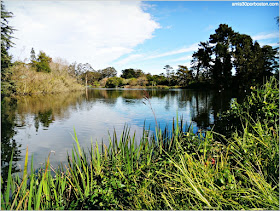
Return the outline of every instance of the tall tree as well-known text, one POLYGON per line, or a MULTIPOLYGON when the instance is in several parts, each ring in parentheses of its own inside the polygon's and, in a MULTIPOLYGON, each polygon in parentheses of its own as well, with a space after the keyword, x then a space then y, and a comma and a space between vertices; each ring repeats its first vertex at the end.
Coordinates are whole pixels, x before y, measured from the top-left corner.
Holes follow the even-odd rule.
POLYGON ((179 67, 176 74, 177 76, 177 81, 180 86, 185 86, 189 85, 189 84, 193 79, 193 75, 192 70, 189 70, 187 66, 179 65, 179 67))
POLYGON ((34 48, 32 48, 30 54, 30 61, 32 62, 36 61, 36 57, 34 48))
POLYGON ((12 35, 15 29, 9 25, 9 24, 8 20, 13 17, 13 13, 11 12, 6 11, 5 6, 3 3, 3 1, 1 1, 1 68, 2 70, 5 69, 11 65, 11 61, 12 55, 11 57, 8 53, 8 50, 15 44, 12 42, 12 38, 14 38, 12 35))
POLYGON ((232 71, 232 61, 231 63, 232 48, 231 41, 233 37, 234 33, 234 32, 231 27, 230 27, 226 24, 220 24, 218 28, 218 29, 215 30, 215 34, 210 35, 209 41, 213 46, 212 50, 215 56, 214 63, 212 67, 212 75, 214 83, 219 85, 226 86, 230 82, 232 74, 231 69, 232 71))
POLYGON ((196 71, 196 80, 198 80, 199 73, 203 70, 207 70, 210 74, 209 75, 213 84, 219 87, 221 86, 228 87, 232 85, 242 87, 247 87, 253 84, 258 84, 262 83, 264 77, 271 75, 278 71, 277 49, 275 49, 270 46, 266 46, 260 47, 259 42, 254 42, 250 36, 245 34, 240 34, 232 30, 232 28, 225 24, 220 24, 215 33, 210 35, 209 42, 201 42, 198 51, 193 54, 192 65, 192 69, 196 71), (233 69, 235 69, 235 76, 233 76, 233 69))
POLYGON ((121 77, 127 79, 131 78, 135 78, 135 70, 132 68, 128 68, 130 69, 126 69, 122 70, 122 72, 121 77))
POLYGON ((210 65, 212 61, 211 57, 212 53, 212 46, 211 48, 208 41, 206 42, 200 42, 198 51, 193 53, 193 58, 191 62, 192 66, 191 69, 195 71, 196 71, 196 81, 198 81, 200 73, 201 73, 202 77, 203 82, 204 81, 210 78, 210 65))
POLYGON ((9 66, 11 66, 11 61, 12 57, 8 52, 8 51, 14 44, 12 41, 13 36, 12 35, 15 29, 9 25, 9 21, 8 20, 13 17, 13 13, 11 12, 6 11, 5 6, 1 0, 1 96, 9 95, 15 92, 15 87, 12 81, 11 80, 11 71, 9 70, 9 66))
POLYGON ((173 68, 169 65, 165 65, 163 69, 167 70, 166 71, 166 76, 168 80, 168 84, 170 85, 170 81, 171 77, 170 76, 170 72, 171 72, 173 68))
POLYGON ((107 68, 100 70, 99 71, 101 75, 101 79, 106 78, 108 78, 113 77, 117 75, 117 72, 114 67, 107 67, 107 68))

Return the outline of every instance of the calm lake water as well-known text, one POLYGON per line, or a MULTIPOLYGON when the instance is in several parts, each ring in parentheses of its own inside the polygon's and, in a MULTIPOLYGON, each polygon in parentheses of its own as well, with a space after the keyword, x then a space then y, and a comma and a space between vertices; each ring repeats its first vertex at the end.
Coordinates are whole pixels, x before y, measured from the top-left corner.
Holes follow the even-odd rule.
MULTIPOLYGON (((44 162, 51 150, 56 152, 51 154, 50 160, 51 164, 55 167, 61 163, 66 163, 67 151, 71 153, 72 148, 75 143, 72 137, 74 134, 74 127, 80 143, 84 148, 90 147, 92 141, 101 144, 103 139, 105 145, 108 143, 108 134, 113 134, 114 128, 119 138, 125 125, 130 128, 131 134, 135 133, 138 141, 143 131, 144 121, 147 129, 150 125, 151 130, 154 131, 155 121, 152 111, 147 103, 143 104, 143 90, 138 89, 88 89, 88 91, 67 93, 52 95, 36 96, 32 97, 28 96, 18 98, 17 103, 11 102, 2 105, 2 122, 1 155, 2 170, 5 174, 12 150, 15 149, 13 172, 23 169, 24 157, 28 145, 29 157, 30 161, 32 153, 34 156, 34 167, 37 168, 44 162)), ((172 127, 173 118, 182 116, 186 125, 192 124, 195 133, 201 128, 207 130, 213 125, 218 113, 223 111, 229 109, 231 101, 235 97, 232 93, 223 91, 200 91, 176 89, 169 90, 147 90, 150 96, 150 101, 158 122, 163 129, 165 126, 172 127)))

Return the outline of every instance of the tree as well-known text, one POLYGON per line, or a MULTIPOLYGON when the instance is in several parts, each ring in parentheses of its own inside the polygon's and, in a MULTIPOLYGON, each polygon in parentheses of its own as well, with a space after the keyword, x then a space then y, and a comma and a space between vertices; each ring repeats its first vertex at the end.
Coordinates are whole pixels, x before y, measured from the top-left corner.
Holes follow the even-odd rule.
POLYGON ((135 78, 136 77, 135 74, 135 70, 132 68, 128 68, 130 69, 126 69, 122 70, 122 73, 120 77, 127 79, 131 78, 135 78))
POLYGON ((173 69, 170 65, 165 65, 163 69, 167 70, 166 71, 166 76, 168 80, 168 84, 170 85, 170 71, 174 70, 173 69))
POLYGON ((11 60, 12 56, 8 54, 8 50, 15 44, 12 42, 12 38, 14 38, 12 35, 15 29, 12 27, 8 25, 8 19, 13 17, 13 13, 11 12, 6 11, 6 10, 2 0, 1 3, 1 67, 2 71, 7 68, 11 65, 11 60))
POLYGON ((190 68, 194 71, 196 71, 196 81, 198 81, 200 73, 201 73, 202 77, 202 80, 205 81, 210 78, 210 64, 212 61, 211 57, 212 53, 212 49, 210 46, 208 41, 206 42, 200 42, 198 51, 193 53, 193 58, 191 62, 192 67, 190 68))
POLYGON ((122 85, 122 79, 118 77, 112 77, 108 79, 106 83, 105 87, 110 88, 114 88, 119 86, 122 85))
POLYGON ((117 72, 114 67, 107 67, 107 68, 100 70, 99 71, 99 72, 101 76, 101 77, 100 79, 113 77, 117 75, 117 72))
POLYGON ((32 48, 30 54, 30 60, 32 63, 36 61, 36 57, 35 53, 34 48, 32 48))
POLYGON ((35 67, 36 65, 36 71, 39 72, 47 72, 47 73, 51 72, 51 70, 49 64, 52 60, 52 58, 48 56, 42 51, 40 51, 40 52, 37 59, 36 63, 35 67))
POLYGON ((138 78, 144 75, 143 71, 139 69, 136 69, 130 68, 128 69, 122 70, 122 73, 120 77, 127 79, 132 78, 138 78))
POLYGON ((192 70, 196 71, 196 81, 198 81, 199 73, 202 72, 206 78, 211 78, 211 83, 217 87, 228 87, 232 86, 241 87, 249 86, 255 84, 262 83, 264 77, 269 76, 278 71, 277 49, 265 46, 261 47, 258 42, 253 42, 252 38, 248 35, 238 33, 233 31, 232 28, 225 24, 220 24, 215 33, 210 35, 209 42, 201 42, 198 51, 193 54, 192 65, 192 70), (235 76, 233 76, 233 67, 235 70, 235 76))
POLYGON ((212 78, 215 84, 225 86, 227 86, 231 80, 232 74, 232 64, 231 60, 232 50, 232 44, 233 35, 235 34, 231 27, 230 27, 226 24, 220 24, 218 28, 218 29, 215 30, 215 34, 210 35, 209 42, 210 43, 214 45, 212 49, 212 51, 215 55, 214 64, 212 67, 212 78))
POLYGON ((148 80, 147 80, 146 76, 142 76, 138 78, 137 79, 137 85, 142 86, 146 86, 148 84, 148 80))
POLYGON ((77 63, 75 62, 71 64, 68 66, 68 71, 69 75, 74 76, 72 77, 76 76, 77 63))
POLYGON ((177 79, 178 84, 181 86, 185 86, 189 85, 190 82, 193 81, 193 75, 192 70, 189 70, 187 66, 179 65, 179 67, 176 74, 178 78, 177 79))
POLYGON ((12 63, 11 62, 12 57, 13 56, 9 55, 8 51, 14 44, 12 41, 13 36, 12 35, 15 29, 8 24, 8 19, 12 18, 14 13, 6 11, 6 10, 2 0, 1 2, 1 96, 7 96, 15 92, 16 89, 14 84, 11 80, 11 76, 12 72, 9 68, 10 67, 12 63))

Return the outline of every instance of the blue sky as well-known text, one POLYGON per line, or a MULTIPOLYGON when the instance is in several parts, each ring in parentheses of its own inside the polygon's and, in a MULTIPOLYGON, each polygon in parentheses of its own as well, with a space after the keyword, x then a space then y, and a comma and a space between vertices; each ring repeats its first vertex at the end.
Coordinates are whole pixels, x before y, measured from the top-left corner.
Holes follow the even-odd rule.
POLYGON ((93 68, 97 70, 111 66, 115 67, 119 74, 125 68, 138 68, 147 73, 157 74, 164 72, 163 67, 168 64, 176 70, 179 65, 186 65, 190 67, 191 54, 198 48, 198 42, 208 40, 210 35, 214 33, 219 24, 224 23, 232 27, 234 31, 252 36, 253 40, 258 40, 261 45, 269 44, 275 47, 279 46, 279 29, 275 19, 279 14, 279 6, 232 6, 232 1, 112 1, 16 1, 5 1, 6 8, 16 16, 9 22, 18 30, 14 33, 16 46, 10 50, 15 60, 28 61, 32 46, 36 52, 43 49, 50 57, 66 59, 69 64, 73 62, 90 63, 93 68))

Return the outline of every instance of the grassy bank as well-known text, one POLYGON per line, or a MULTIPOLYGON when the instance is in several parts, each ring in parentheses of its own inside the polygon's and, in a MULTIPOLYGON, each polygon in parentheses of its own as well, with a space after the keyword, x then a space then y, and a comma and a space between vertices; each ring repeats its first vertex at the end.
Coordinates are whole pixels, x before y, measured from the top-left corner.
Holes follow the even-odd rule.
POLYGON ((77 83, 77 79, 69 75, 67 71, 67 66, 59 63, 50 63, 51 73, 41 72, 37 72, 34 68, 29 65, 23 63, 19 63, 13 65, 10 69, 11 74, 10 79, 13 83, 16 91, 12 94, 19 95, 29 95, 51 93, 57 93, 70 91, 81 90, 85 88, 77 83))
POLYGON ((74 137, 76 145, 68 157, 68 165, 54 169, 49 162, 50 153, 44 167, 38 171, 33 170, 31 161, 31 173, 28 173, 28 148, 26 154, 24 170, 21 175, 11 176, 11 165, 7 183, 1 182, 1 209, 8 209, 139 209, 170 209, 185 210, 228 209, 232 210, 251 209, 260 209, 279 210, 279 202, 279 106, 278 81, 272 80, 259 89, 255 89, 242 105, 235 104, 228 114, 221 117, 221 121, 232 118, 231 114, 240 120, 241 127, 232 127, 231 136, 225 136, 212 131, 207 131, 204 136, 192 133, 191 127, 183 131, 183 121, 174 121, 172 131, 161 131, 157 129, 154 135, 144 130, 140 143, 136 145, 135 136, 130 133, 129 129, 125 128, 121 137, 108 137, 110 142, 109 146, 93 144, 91 149, 82 149, 79 144, 78 137, 74 137), (266 106, 254 112, 256 99, 259 103, 264 101, 266 106), (257 114, 252 118, 253 112, 257 114), (52 170, 56 176, 51 175, 52 170))

